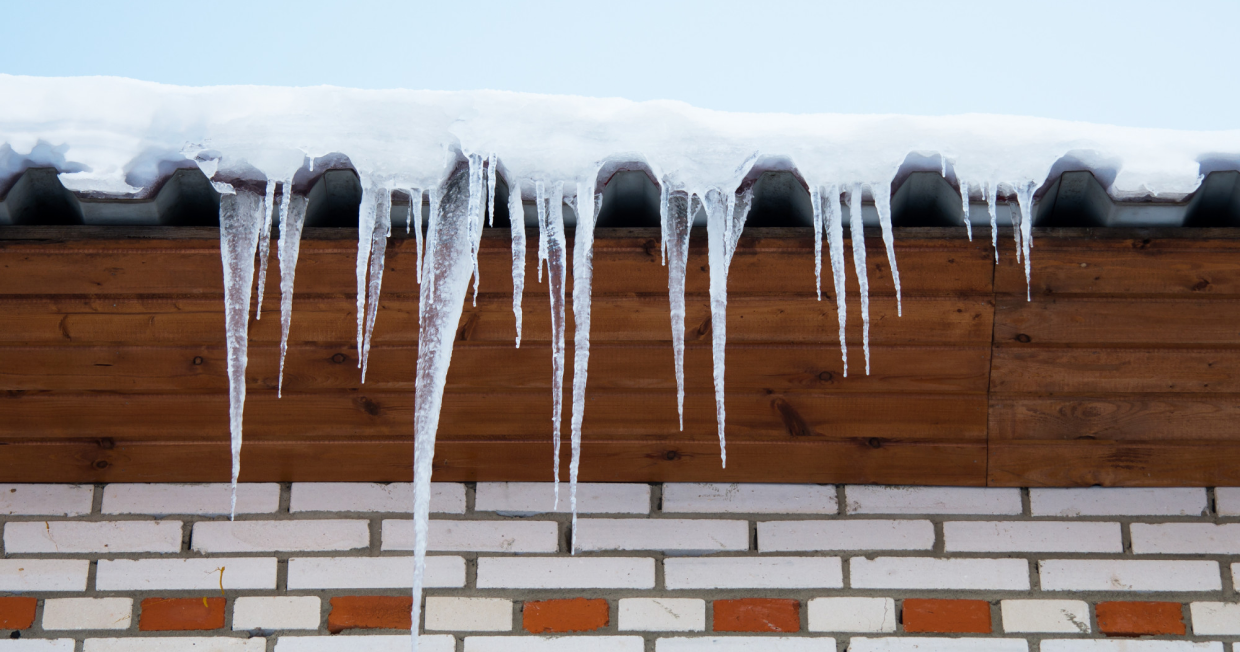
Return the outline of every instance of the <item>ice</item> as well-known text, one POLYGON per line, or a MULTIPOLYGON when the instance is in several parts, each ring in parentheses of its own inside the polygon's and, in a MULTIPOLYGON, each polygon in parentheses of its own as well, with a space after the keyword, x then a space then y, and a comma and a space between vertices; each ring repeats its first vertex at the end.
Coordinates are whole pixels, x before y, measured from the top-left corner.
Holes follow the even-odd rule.
POLYGON ((368 366, 368 359, 372 341, 372 335, 378 312, 387 241, 391 234, 391 191, 382 188, 376 198, 376 205, 373 228, 370 239, 369 272, 366 319, 364 334, 364 343, 361 354, 362 369, 361 382, 365 382, 368 366))
MULTIPOLYGON (((261 319, 261 314, 266 282, 268 263, 270 256, 271 233, 272 227, 272 215, 274 211, 274 195, 276 187, 276 182, 270 179, 266 182, 265 197, 262 209, 263 218, 259 236, 258 251, 259 262, 257 288, 257 296, 255 320, 261 319)), ((285 184, 286 188, 291 184, 285 184)))
POLYGON ((281 299, 281 334, 278 388, 278 397, 282 397, 282 379, 291 323, 295 273, 306 212, 307 200, 305 196, 296 195, 291 191, 292 182, 286 181, 283 186, 279 217, 280 231, 278 246, 278 257, 280 273, 281 299))
POLYGON ((1018 265, 1022 263, 1023 258, 1024 248, 1022 240, 1024 219, 1018 210, 1012 210, 1012 204, 1009 200, 1008 204, 1013 226, 1013 235, 1015 243, 1016 261, 1018 265))
POLYGON ((412 227, 415 237, 416 265, 415 280, 420 284, 421 280, 423 253, 423 229, 421 209, 423 192, 421 188, 412 188, 408 191, 410 195, 410 208, 406 223, 406 231, 408 235, 412 227))
POLYGON ((713 376, 722 467, 726 469, 726 450, 725 427, 726 417, 724 383, 725 371, 727 285, 728 270, 742 232, 752 197, 752 189, 747 190, 739 197, 733 191, 710 188, 701 200, 707 216, 709 263, 713 370, 713 376))
POLYGON ((997 212, 997 183, 989 182, 985 184, 984 191, 988 207, 990 222, 992 245, 996 264, 999 260, 998 237, 997 212))
POLYGON ((821 272, 823 229, 823 210, 821 198, 821 189, 815 185, 810 192, 813 217, 814 239, 814 263, 816 295, 818 301, 821 301, 821 272))
POLYGON ((480 274, 478 259, 481 235, 484 224, 485 213, 483 204, 484 198, 483 194, 485 185, 483 159, 478 155, 469 155, 470 181, 470 200, 473 204, 470 209, 470 214, 477 216, 476 221, 470 223, 471 251, 471 256, 473 264, 473 298, 472 305, 476 308, 480 274))
MULTIPOLYGON (((572 533, 577 533, 577 482, 580 459, 590 345, 592 266, 594 227, 601 204, 601 195, 594 195, 595 183, 591 181, 577 183, 577 196, 575 204, 577 219, 574 235, 573 268, 574 366, 572 393, 570 482, 570 510, 572 514, 572 533)), ((572 549, 575 554, 577 539, 574 535, 572 549)))
POLYGON ((232 463, 232 495, 230 515, 235 518, 237 484, 240 470, 240 453, 242 442, 242 424, 246 394, 245 374, 248 358, 248 326, 252 284, 254 280, 255 260, 263 217, 264 197, 255 192, 239 188, 234 193, 222 195, 220 207, 220 230, 226 324, 227 369, 229 381, 229 407, 232 463))
POLYGON ((972 230, 970 217, 969 194, 969 183, 962 179, 959 181, 962 204, 963 218, 965 223, 968 240, 972 243, 972 230))
POLYGON ((892 228, 890 198, 891 200, 890 182, 883 184, 870 184, 871 189, 879 219, 883 241, 885 245, 888 261, 892 274, 897 302, 898 316, 902 316, 902 309, 901 286, 894 248, 894 242, 892 228))
MULTIPOLYGON (((693 212, 690 208, 690 196, 684 192, 672 193, 665 191, 661 207, 663 214, 663 243, 664 257, 667 262, 670 311, 679 421, 679 429, 683 431, 685 327, 686 310, 685 289, 690 232, 693 212)), ((696 202, 692 208, 698 208, 696 202)))
POLYGON ((495 200, 498 178, 498 169, 497 171, 498 160, 496 154, 492 153, 488 158, 486 170, 487 182, 487 208, 488 226, 494 227, 495 204, 495 200))
POLYGON ((454 175, 431 193, 437 210, 431 213, 427 233, 426 266, 422 284, 424 290, 419 297, 419 340, 416 379, 414 424, 415 440, 414 463, 414 573, 412 593, 412 649, 417 652, 421 602, 429 528, 432 464, 441 405, 455 338, 472 272, 472 224, 482 216, 478 203, 472 199, 474 188, 467 182, 474 176, 461 173, 454 175))
POLYGON ((1031 301, 1031 266, 1030 257, 1032 246, 1033 200, 1033 194, 1037 186, 1034 181, 1027 181, 1016 185, 1016 193, 1021 214, 1020 227, 1024 259, 1024 268, 1027 285, 1027 301, 1031 301))
POLYGON ((869 322, 869 290, 866 264, 866 255, 861 210, 861 205, 863 189, 861 183, 855 183, 849 189, 846 196, 849 215, 849 225, 855 271, 858 277, 863 325, 863 347, 865 362, 866 375, 870 375, 869 322))
POLYGON ((509 184, 509 208, 512 256, 513 298, 513 310, 515 319, 516 341, 516 348, 520 347, 522 332, 522 302, 524 286, 526 245, 526 239, 525 226, 520 184, 515 181, 509 184))
POLYGON ((848 376, 848 358, 845 331, 847 312, 845 286, 845 265, 842 224, 842 212, 839 189, 834 184, 826 188, 826 208, 825 215, 827 238, 835 288, 843 373, 844 378, 848 376))
POLYGON ((538 283, 542 282, 544 265, 548 260, 548 246, 546 220, 547 220, 547 212, 545 186, 540 180, 535 185, 536 206, 539 229, 538 252, 537 251, 538 263, 538 283))
POLYGON ((565 309, 566 240, 563 217, 563 182, 555 182, 549 194, 544 195, 544 185, 540 182, 536 187, 539 206, 540 232, 541 258, 547 260, 552 332, 552 389, 553 399, 552 422, 553 459, 553 486, 555 493, 555 504, 558 508, 559 488, 560 440, 565 356, 565 309))
POLYGON ((367 301, 367 280, 370 256, 373 246, 373 235, 375 228, 379 195, 387 191, 376 187, 368 179, 362 178, 362 195, 359 210, 358 244, 355 273, 357 289, 356 300, 356 311, 357 325, 356 342, 358 358, 357 365, 360 370, 364 364, 364 331, 367 301))

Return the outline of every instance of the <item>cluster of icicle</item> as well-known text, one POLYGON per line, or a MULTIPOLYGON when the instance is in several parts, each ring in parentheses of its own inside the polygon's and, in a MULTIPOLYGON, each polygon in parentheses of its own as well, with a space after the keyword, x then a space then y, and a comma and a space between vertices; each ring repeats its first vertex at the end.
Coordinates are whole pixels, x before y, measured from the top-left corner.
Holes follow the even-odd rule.
MULTIPOLYGON (((456 332, 472 278, 475 304, 480 282, 478 255, 484 222, 494 220, 498 162, 494 154, 466 156, 467 168, 427 191, 430 211, 423 237, 422 188, 393 189, 364 177, 356 268, 358 362, 364 383, 377 313, 394 190, 409 194, 410 210, 406 228, 415 231, 420 292, 414 428, 415 438, 413 504, 415 535, 412 622, 419 623, 428 529, 431 472, 439 415, 456 332)), ((576 533, 576 494, 588 368, 594 227, 602 202, 596 186, 597 171, 566 194, 564 181, 532 183, 537 217, 539 283, 546 267, 552 323, 553 403, 551 423, 555 501, 558 509, 560 430, 566 347, 566 275, 569 271, 563 204, 568 203, 577 214, 572 261, 574 334, 569 505, 576 533)), ((660 201, 663 260, 667 267, 679 424, 683 431, 685 323, 685 288, 691 226, 699 210, 707 216, 713 372, 721 462, 726 467, 724 379, 726 335, 727 277, 752 200, 752 189, 710 188, 704 190, 676 189, 664 178, 660 201)), ((249 310, 257 255, 257 315, 260 319, 277 183, 269 181, 263 194, 240 188, 221 198, 220 219, 226 314, 234 516, 240 460, 249 310)), ((890 205, 890 184, 855 183, 845 186, 812 184, 810 190, 814 221, 816 294, 821 301, 821 258, 824 232, 835 288, 843 370, 847 377, 844 223, 845 207, 850 233, 861 234, 861 201, 867 184, 873 196, 895 287, 898 312, 902 312, 899 272, 896 264, 890 205)), ((295 271, 307 204, 306 197, 291 193, 291 179, 280 183, 278 254, 281 292, 280 395, 290 326, 295 271)), ((520 348, 526 247, 521 182, 509 179, 515 345, 520 348)), ((1028 281, 1034 183, 1007 184, 1016 194, 1021 213, 1015 232, 1018 262, 1023 261, 1028 281)), ((870 373, 868 284, 864 236, 851 238, 853 267, 859 281, 866 374, 870 373)), ((998 183, 980 184, 989 209, 992 238, 997 238, 998 183)), ((973 240, 968 210, 969 184, 961 182, 968 238, 973 240)), ((417 650, 417 626, 413 627, 413 650, 417 650)))

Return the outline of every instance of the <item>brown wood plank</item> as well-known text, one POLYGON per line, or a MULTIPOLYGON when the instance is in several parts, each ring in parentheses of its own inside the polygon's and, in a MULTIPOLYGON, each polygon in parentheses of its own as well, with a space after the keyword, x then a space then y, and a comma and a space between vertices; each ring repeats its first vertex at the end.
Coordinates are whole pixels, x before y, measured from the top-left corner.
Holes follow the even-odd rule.
POLYGON ((1056 295, 1028 302, 1022 297, 999 297, 996 308, 994 338, 997 346, 1015 345, 1023 341, 1037 345, 1053 344, 1084 346, 1107 344, 1122 345, 1201 345, 1240 344, 1240 300, 1234 297, 1189 296, 1185 297, 1137 297, 1115 296, 1102 297, 1060 296, 1056 295))
MULTIPOLYGON (((729 390, 813 390, 825 392, 882 392, 985 393, 990 350, 982 347, 872 347, 872 374, 865 376, 861 351, 854 351, 851 376, 844 377, 838 345, 751 344, 731 343, 727 351, 729 390)), ((199 392, 228 390, 226 351, 224 346, 80 346, 0 347, 0 390, 53 391, 199 392)), ((283 388, 291 392, 329 389, 414 391, 417 346, 378 345, 371 348, 366 385, 361 385, 354 344, 320 346, 297 344, 288 349, 283 388)), ((551 344, 527 341, 519 350, 508 343, 468 343, 456 345, 447 384, 450 391, 495 391, 551 388, 551 344)), ((671 343, 595 343, 591 347, 589 389, 676 389, 671 343)), ((279 347, 272 344, 250 345, 246 380, 251 392, 278 387, 279 347)), ((690 391, 709 391, 714 387, 710 343, 694 342, 685 347, 685 384, 690 391)), ((573 360, 573 346, 569 344, 567 358, 573 360)))
POLYGON ((989 436, 992 443, 1037 440, 1119 440, 1123 441, 1214 440, 1222 445, 1228 441, 1237 441, 1236 424, 1240 419, 1240 395, 1151 394, 1143 393, 1084 397, 1074 396, 1041 398, 1033 397, 1014 397, 991 394, 989 413, 989 436))
POLYGON ((1240 348, 1070 348, 1027 346, 1017 344, 994 348, 990 389, 994 392, 1008 394, 1023 393, 1036 396, 1111 393, 1172 393, 1205 397, 1220 393, 1240 393, 1240 348))
POLYGON ((1230 441, 1123 442, 1109 441, 1077 442, 991 442, 989 450, 988 484, 992 486, 1049 486, 1053 487, 1090 486, 1234 486, 1240 483, 1240 442, 1230 441))
MULTIPOLYGON (((720 468, 717 445, 673 441, 654 445, 644 442, 588 442, 583 446, 580 479, 587 482, 710 481, 739 482, 770 482, 772 468, 780 469, 780 482, 829 482, 982 486, 985 482, 985 443, 889 442, 876 449, 865 442, 733 443, 727 469, 720 468)), ((63 444, 13 444, 4 446, 3 479, 7 482, 153 482, 170 480, 169 469, 177 469, 175 480, 183 482, 227 482, 229 461, 227 443, 172 444, 131 442, 72 442, 63 444)), ((410 481, 412 474, 412 441, 359 440, 324 442, 252 442, 243 447, 241 481, 410 481)), ((436 451, 433 479, 439 481, 549 481, 551 473, 551 443, 440 442, 436 451)), ((565 445, 560 469, 567 479, 568 451, 565 445)))

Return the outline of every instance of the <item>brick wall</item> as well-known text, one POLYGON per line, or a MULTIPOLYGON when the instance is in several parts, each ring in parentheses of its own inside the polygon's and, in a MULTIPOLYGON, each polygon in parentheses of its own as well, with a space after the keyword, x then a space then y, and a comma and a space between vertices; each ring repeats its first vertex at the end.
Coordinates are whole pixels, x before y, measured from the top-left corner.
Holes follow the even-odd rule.
MULTIPOLYGON (((574 538, 566 513, 553 511, 550 484, 436 484, 422 638, 426 652, 1189 652, 1240 652, 1240 609, 1233 578, 1240 568, 1240 489, 1006 489, 791 485, 583 485, 580 489, 581 520, 574 538)), ((227 521, 227 485, 115 485, 0 485, 4 556, 0 563, 0 652, 394 652, 408 650, 412 535, 409 484, 252 484, 241 487, 236 523, 227 521)))

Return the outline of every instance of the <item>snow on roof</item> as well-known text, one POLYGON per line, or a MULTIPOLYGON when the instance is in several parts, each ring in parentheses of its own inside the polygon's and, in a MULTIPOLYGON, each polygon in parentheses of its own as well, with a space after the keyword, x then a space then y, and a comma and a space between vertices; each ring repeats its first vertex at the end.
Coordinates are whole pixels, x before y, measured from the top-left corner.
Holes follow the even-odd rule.
POLYGON ((1036 118, 976 114, 938 117, 824 114, 802 115, 717 112, 672 101, 635 101, 489 91, 455 92, 242 86, 184 87, 108 77, 52 78, 0 75, 0 94, 9 99, 0 110, 0 186, 29 166, 55 167, 69 190, 140 196, 172 170, 196 163, 217 180, 245 178, 284 180, 318 156, 346 154, 364 181, 391 187, 430 187, 440 182, 459 153, 497 156, 504 176, 531 189, 533 181, 564 181, 570 191, 608 166, 623 163, 646 165, 654 177, 674 189, 735 188, 751 166, 794 170, 810 184, 888 184, 911 153, 929 158, 976 190, 984 183, 1044 183, 1056 162, 1069 156, 1085 167, 1106 170, 1112 196, 1154 195, 1180 197, 1198 188, 1203 160, 1240 162, 1240 130, 1201 132, 1131 128, 1036 118))

